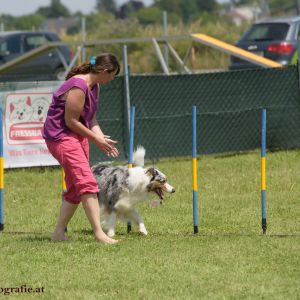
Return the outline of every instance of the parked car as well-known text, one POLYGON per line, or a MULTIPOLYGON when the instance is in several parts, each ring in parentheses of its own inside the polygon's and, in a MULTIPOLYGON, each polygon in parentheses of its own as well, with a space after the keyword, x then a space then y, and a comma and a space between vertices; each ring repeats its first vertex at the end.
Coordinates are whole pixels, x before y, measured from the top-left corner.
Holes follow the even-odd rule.
MULTIPOLYGON (((71 59, 70 49, 66 46, 59 46, 59 47, 50 49, 50 50, 25 62, 6 72, 0 73, 0 81, 20 81, 43 80, 62 80, 65 69, 64 64, 69 64, 71 59)), ((18 31, 7 31, 5 32, 0 32, 0 66, 5 63, 17 58, 27 52, 50 42, 59 42, 60 40, 57 34, 53 32, 40 32, 18 31)))
MULTIPOLYGON (((293 64, 297 62, 298 55, 297 48, 297 41, 300 35, 300 16, 295 16, 297 17, 272 18, 260 21, 253 24, 248 31, 243 34, 240 40, 236 44, 236 46, 277 62, 284 65, 293 64)), ((259 68, 259 66, 233 56, 231 55, 229 69, 234 70, 234 69, 259 68)))

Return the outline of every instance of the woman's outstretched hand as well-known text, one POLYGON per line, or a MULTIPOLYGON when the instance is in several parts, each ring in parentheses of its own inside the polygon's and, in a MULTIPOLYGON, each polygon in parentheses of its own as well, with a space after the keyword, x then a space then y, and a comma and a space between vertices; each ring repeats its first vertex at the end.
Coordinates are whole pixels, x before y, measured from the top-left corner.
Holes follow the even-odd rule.
POLYGON ((118 142, 111 139, 110 140, 110 136, 104 135, 104 137, 99 137, 99 135, 95 141, 96 146, 108 156, 111 157, 115 158, 118 157, 119 153, 118 149, 114 145, 118 142))
POLYGON ((110 152, 109 154, 108 152, 108 156, 111 156, 115 158, 119 156, 119 152, 117 148, 115 146, 118 142, 114 140, 110 139, 110 136, 104 135, 105 140, 112 148, 110 152))

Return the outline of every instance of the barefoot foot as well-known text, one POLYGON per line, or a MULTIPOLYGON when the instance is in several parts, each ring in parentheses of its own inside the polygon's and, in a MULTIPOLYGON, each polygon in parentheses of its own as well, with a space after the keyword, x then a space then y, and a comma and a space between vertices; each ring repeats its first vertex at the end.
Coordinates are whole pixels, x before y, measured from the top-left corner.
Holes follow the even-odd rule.
POLYGON ((60 233, 54 232, 52 235, 51 240, 55 242, 63 241, 67 241, 69 240, 67 236, 66 237, 64 233, 60 233))
POLYGON ((95 234, 95 237, 97 241, 105 244, 115 244, 119 242, 118 240, 112 239, 103 232, 99 234, 95 234))

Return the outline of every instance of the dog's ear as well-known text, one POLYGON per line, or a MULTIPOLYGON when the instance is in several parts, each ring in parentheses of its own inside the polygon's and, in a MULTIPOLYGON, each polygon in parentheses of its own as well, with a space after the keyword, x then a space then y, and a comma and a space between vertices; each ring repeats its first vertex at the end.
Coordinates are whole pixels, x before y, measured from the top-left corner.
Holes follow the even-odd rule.
POLYGON ((152 166, 151 168, 148 168, 145 173, 149 176, 152 177, 154 177, 156 173, 155 174, 155 170, 152 166))

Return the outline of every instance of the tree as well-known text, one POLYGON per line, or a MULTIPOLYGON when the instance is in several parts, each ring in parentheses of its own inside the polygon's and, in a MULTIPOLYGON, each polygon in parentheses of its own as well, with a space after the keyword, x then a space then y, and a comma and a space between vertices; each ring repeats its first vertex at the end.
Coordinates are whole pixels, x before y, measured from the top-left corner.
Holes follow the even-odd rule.
POLYGON ((7 30, 13 30, 17 27, 14 26, 15 22, 15 18, 13 16, 6 14, 0 14, 0 23, 4 28, 2 29, 7 30))
POLYGON ((296 11, 298 4, 297 0, 263 0, 269 3, 269 6, 271 13, 276 14, 290 10, 295 9, 296 11))
POLYGON ((145 7, 142 1, 134 0, 132 0, 125 3, 121 6, 119 11, 118 13, 118 17, 122 19, 128 18, 136 12, 145 7))
POLYGON ((192 21, 193 17, 193 16, 198 15, 199 8, 198 10, 197 4, 195 0, 180 0, 180 4, 179 2, 181 12, 181 16, 184 23, 186 23, 192 21))
POLYGON ((201 12, 205 11, 208 12, 214 12, 216 9, 218 5, 217 4, 216 0, 209 0, 211 1, 203 0, 196 0, 197 4, 198 7, 201 12))
POLYGON ((96 10, 99 12, 103 12, 110 13, 114 15, 116 15, 117 10, 115 1, 113 0, 97 0, 96 5, 96 10))
POLYGON ((155 0, 154 5, 159 7, 163 10, 167 11, 169 13, 174 13, 178 15, 183 21, 185 23, 192 21, 196 17, 200 14, 205 12, 212 13, 215 11, 218 6, 216 0, 161 0, 155 0))
POLYGON ((255 4, 259 1, 261 0, 230 0, 231 4, 234 5, 251 5, 255 4))
POLYGON ((36 30, 40 28, 44 20, 44 18, 42 15, 36 14, 28 14, 30 15, 26 15, 15 18, 15 27, 19 29, 20 30, 36 30))
MULTIPOLYGON (((157 23, 158 24, 162 24, 162 15, 163 15, 162 11, 159 7, 155 6, 150 6, 152 7, 145 7, 133 14, 138 20, 140 24, 144 25, 148 25, 157 23)), ((170 15, 168 15, 168 21, 170 24, 170 15)))
MULTIPOLYGON (((154 5, 154 6, 145 7, 132 14, 132 16, 136 17, 139 23, 143 25, 159 24, 163 24, 163 12, 160 7, 154 5)), ((167 18, 168 24, 176 24, 180 23, 181 19, 179 15, 177 14, 172 12, 167 14, 167 18)))
POLYGON ((71 15, 70 12, 67 7, 63 5, 60 1, 61 0, 51 0, 51 2, 50 6, 42 7, 41 7, 35 12, 38 14, 40 14, 46 18, 68 17, 71 15))
POLYGON ((230 1, 233 6, 252 5, 258 5, 261 9, 263 15, 266 16, 270 14, 273 15, 278 15, 286 13, 293 13, 293 14, 297 12, 299 15, 300 5, 300 0, 230 0, 230 1))
POLYGON ((173 12, 179 15, 181 15, 181 9, 180 0, 155 0, 154 3, 154 5, 159 7, 163 10, 169 12, 173 12))

